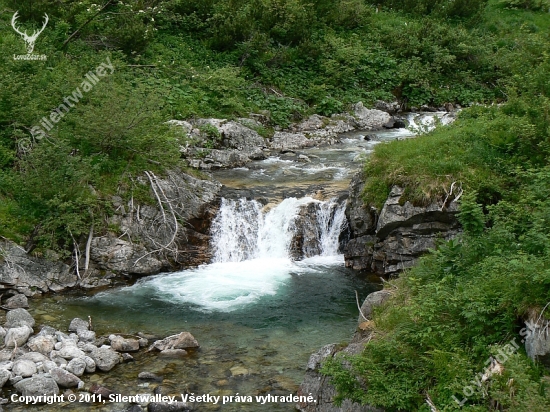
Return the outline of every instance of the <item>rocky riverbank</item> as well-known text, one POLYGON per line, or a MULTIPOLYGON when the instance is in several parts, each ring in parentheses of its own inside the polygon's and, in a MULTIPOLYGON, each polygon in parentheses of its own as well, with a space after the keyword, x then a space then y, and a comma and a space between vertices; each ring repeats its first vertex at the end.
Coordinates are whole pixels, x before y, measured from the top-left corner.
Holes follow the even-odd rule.
MULTIPOLYGON (((92 407, 93 403, 113 405, 115 411, 143 411, 142 407, 149 411, 189 411, 193 407, 182 402, 167 404, 145 401, 140 404, 120 402, 126 394, 120 394, 98 383, 99 374, 112 371, 121 363, 133 362, 136 354, 147 352, 166 359, 186 357, 189 351, 196 351, 200 345, 188 331, 156 340, 151 336, 139 332, 137 336, 124 336, 112 334, 108 336, 99 336, 93 331, 92 320, 73 319, 65 332, 43 324, 38 328, 34 318, 23 308, 14 308, 7 312, 4 326, 0 328, 0 337, 5 345, 0 351, 0 387, 10 399, 0 399, 0 405, 19 398, 17 394, 31 397, 64 395, 63 400, 68 404, 70 394, 86 401, 82 402, 92 407)), ((167 399, 170 395, 180 400, 180 394, 163 394, 160 398, 155 390, 162 383, 163 378, 148 371, 143 371, 133 378, 143 382, 156 382, 158 385, 140 385, 139 392, 143 400, 167 399)), ((24 294, 22 298, 16 299, 12 297, 9 303, 13 306, 25 304, 24 294)), ((57 407, 63 407, 63 403, 57 402, 57 407)))
POLYGON ((313 115, 303 121, 291 125, 285 130, 272 130, 269 119, 265 116, 255 115, 248 118, 231 121, 224 119, 198 119, 186 121, 171 121, 172 124, 182 128, 185 133, 190 136, 194 144, 181 149, 182 153, 192 167, 205 170, 241 167, 254 160, 263 160, 273 153, 283 153, 294 150, 322 145, 332 145, 340 142, 339 134, 356 130, 376 130, 384 127, 391 128, 405 127, 404 120, 393 118, 388 112, 376 109, 368 109, 360 102, 353 106, 351 112, 334 115, 330 118, 318 115, 313 115))
POLYGON ((364 270, 386 276, 395 274, 404 269, 412 267, 420 256, 436 246, 438 241, 451 239, 461 231, 457 218, 458 204, 452 197, 446 201, 440 200, 423 207, 414 206, 408 201, 402 203, 403 189, 397 186, 393 187, 381 210, 365 204, 362 199, 362 194, 364 186, 364 175, 360 172, 352 181, 350 185, 350 192, 346 212, 350 228, 351 237, 345 248, 345 258, 346 266, 358 270, 364 270))
MULTIPOLYGON (((50 292, 57 292, 76 287, 89 289, 110 286, 130 276, 143 276, 202 264, 211 260, 210 225, 219 207, 222 185, 208 176, 197 177, 180 170, 171 170, 161 177, 149 172, 140 179, 140 184, 150 186, 150 201, 146 202, 116 196, 112 198, 113 215, 109 219, 111 229, 108 233, 95 234, 92 227, 88 239, 81 239, 74 253, 79 259, 61 260, 54 251, 37 255, 6 239, 0 240, 0 287, 4 292, 4 298, 19 292, 29 296, 50 292)), ((351 112, 329 118, 315 115, 284 130, 277 130, 269 137, 262 137, 257 131, 269 125, 269 119, 260 115, 253 115, 249 118, 232 121, 221 119, 197 119, 188 121, 172 121, 174 125, 183 129, 196 144, 181 149, 182 155, 193 168, 208 170, 237 167, 258 159, 264 159, 272 153, 289 153, 296 149, 340 143, 339 134, 357 129, 366 130, 401 127, 405 125, 401 118, 391 116, 396 110, 395 105, 381 105, 382 110, 365 108, 360 102, 353 106, 351 112), (219 137, 216 148, 204 147, 209 142, 207 130, 214 130, 219 137)), ((308 162, 307 156, 302 156, 296 160, 308 162)))

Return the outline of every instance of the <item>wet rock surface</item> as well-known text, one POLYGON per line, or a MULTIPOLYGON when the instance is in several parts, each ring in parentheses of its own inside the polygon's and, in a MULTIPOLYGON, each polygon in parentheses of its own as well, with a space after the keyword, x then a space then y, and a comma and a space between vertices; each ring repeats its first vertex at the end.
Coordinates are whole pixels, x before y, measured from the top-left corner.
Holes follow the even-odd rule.
POLYGON ((376 109, 367 109, 361 101, 352 107, 351 113, 344 113, 327 117, 314 114, 298 123, 291 124, 286 130, 277 130, 268 138, 262 137, 256 130, 271 128, 268 118, 262 118, 263 123, 259 122, 254 118, 231 121, 224 119, 196 119, 188 121, 170 121, 173 126, 182 128, 194 141, 193 146, 181 148, 182 155, 186 157, 192 167, 205 170, 241 167, 254 160, 264 159, 271 153, 286 153, 292 150, 315 147, 321 145, 332 145, 340 142, 339 134, 359 129, 366 130, 377 130, 387 125, 393 119, 387 112, 376 109), (205 126, 215 130, 218 137, 209 136, 205 131, 205 126))
MULTIPOLYGON (((76 274, 72 273, 69 266, 61 262, 53 262, 43 258, 34 257, 27 254, 23 248, 10 241, 4 240, 0 240, 0 250, 2 250, 2 257, 0 260, 0 286, 4 289, 10 289, 30 297, 39 294, 49 292, 56 292, 76 286, 77 278, 76 274)), ((18 307, 25 307, 23 304, 18 307)))
MULTIPOLYGON (((11 349, 0 351, 0 388, 5 387, 11 392, 15 391, 24 396, 37 396, 67 394, 66 390, 78 391, 101 395, 107 401, 114 392, 97 383, 99 375, 93 374, 97 371, 108 372, 117 367, 126 353, 119 353, 115 349, 136 352, 140 350, 140 340, 147 342, 147 338, 133 339, 111 334, 108 338, 101 337, 92 343, 86 340, 82 341, 74 331, 80 332, 89 331, 90 323, 78 318, 72 320, 68 328, 70 335, 48 326, 42 326, 39 333, 34 334, 35 319, 26 309, 18 308, 7 313, 5 325, 6 336, 13 344, 11 349), (108 340, 112 346, 100 344, 108 340)), ((146 408, 152 405, 150 410, 190 410, 189 405, 178 403, 152 403, 154 387, 149 388, 148 384, 141 388, 146 400, 142 405, 146 408)), ((184 346, 196 348, 200 345, 188 331, 158 341, 168 348, 184 346)), ((153 373, 145 372, 133 377, 137 383, 137 379, 160 382, 164 379, 153 373)), ((122 410, 115 401, 109 410, 122 410)), ((146 353, 146 344, 141 344, 142 353, 146 353)), ((157 352, 149 356, 159 356, 157 352)), ((85 394, 83 399, 90 399, 85 394)))
POLYGON ((354 177, 350 186, 350 194, 346 210, 346 214, 350 225, 351 238, 345 249, 345 256, 346 266, 358 270, 365 270, 384 275, 391 275, 414 265, 417 259, 430 249, 435 247, 437 242, 441 240, 448 240, 456 236, 460 231, 460 226, 457 219, 458 207, 457 202, 452 201, 445 204, 440 200, 423 207, 414 206, 409 201, 401 202, 404 190, 394 185, 381 211, 375 209, 364 204, 361 195, 364 186, 362 173, 354 177))

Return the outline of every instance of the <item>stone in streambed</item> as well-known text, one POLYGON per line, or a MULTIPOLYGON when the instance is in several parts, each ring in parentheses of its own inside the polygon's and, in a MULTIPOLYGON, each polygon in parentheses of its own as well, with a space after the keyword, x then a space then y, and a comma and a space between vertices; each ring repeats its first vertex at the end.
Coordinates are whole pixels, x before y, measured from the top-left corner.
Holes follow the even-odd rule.
POLYGON ((231 375, 235 377, 238 376, 245 376, 250 374, 250 371, 244 367, 242 366, 235 366, 231 368, 230 369, 231 375))
POLYGON ((183 402, 175 402, 173 403, 150 403, 147 407, 147 412, 187 412, 192 411, 187 404, 183 402))
POLYGON ((200 347, 197 341, 189 332, 182 332, 179 334, 170 336, 164 339, 155 341, 148 350, 156 349, 160 351, 164 351, 168 349, 191 349, 200 347))
POLYGON ((102 399, 109 399, 110 395, 115 393, 115 392, 105 387, 100 385, 97 383, 93 383, 90 388, 89 392, 96 395, 100 395, 102 399))
POLYGON ((15 389, 19 392, 24 396, 34 396, 55 395, 59 395, 59 388, 52 376, 46 375, 36 375, 36 376, 29 378, 21 380, 14 385, 15 389))
POLYGON ((80 342, 87 342, 91 343, 95 342, 96 338, 96 333, 93 331, 82 329, 80 329, 76 332, 80 342))
POLYGON ((57 384, 59 386, 65 388, 79 387, 83 386, 83 382, 75 375, 66 370, 57 367, 50 370, 49 374, 50 374, 57 384))
POLYGON ((183 349, 165 349, 159 353, 159 356, 163 357, 172 358, 177 358, 184 357, 188 355, 187 351, 183 349))
POLYGON ((82 376, 84 373, 86 369, 87 365, 86 361, 82 358, 74 358, 67 364, 66 369, 69 372, 78 377, 82 376))
POLYGON ((68 330, 70 332, 78 332, 79 329, 88 330, 89 328, 89 322, 79 318, 74 318, 70 323, 68 330))
POLYGON ((140 345, 138 340, 134 339, 126 339, 121 336, 115 335, 110 335, 109 338, 111 345, 112 349, 119 352, 135 352, 140 349, 140 345))
POLYGON ((88 373, 94 373, 96 370, 96 365, 94 360, 88 356, 86 356, 82 359, 85 361, 86 365, 85 372, 88 373))
POLYGON ((6 316, 6 321, 5 328, 12 328, 24 326, 27 326, 31 328, 35 325, 35 321, 31 314, 26 310, 22 308, 18 308, 8 312, 6 316))
POLYGON ((28 300, 26 296, 22 294, 17 294, 7 299, 3 307, 5 309, 11 310, 12 309, 23 308, 27 308, 29 307, 28 300))
POLYGON ((138 379, 146 380, 161 381, 163 380, 163 378, 151 372, 149 372, 143 371, 145 372, 140 372, 138 375, 138 379))
POLYGON ((88 356, 95 362, 97 368, 102 371, 106 372, 110 370, 116 366, 120 361, 120 357, 118 353, 113 350, 109 347, 103 346, 104 347, 94 349, 88 356))
POLYGON ((128 353, 121 353, 122 361, 123 363, 134 362, 135 360, 133 356, 128 353))

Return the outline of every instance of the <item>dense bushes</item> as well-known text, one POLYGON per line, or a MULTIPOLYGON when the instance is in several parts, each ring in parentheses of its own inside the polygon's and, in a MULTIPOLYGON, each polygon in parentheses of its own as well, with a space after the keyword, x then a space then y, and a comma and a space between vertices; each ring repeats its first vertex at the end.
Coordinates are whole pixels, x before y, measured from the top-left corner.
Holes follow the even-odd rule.
POLYGON ((523 320, 538 317, 545 320, 550 318, 543 310, 550 300, 550 202, 548 195, 550 188, 550 117, 548 57, 542 56, 531 68, 509 80, 506 92, 509 98, 502 106, 474 107, 464 110, 454 127, 443 128, 418 139, 379 145, 365 167, 366 185, 364 194, 366 202, 380 206, 393 184, 404 186, 406 199, 421 204, 446 195, 452 181, 458 183, 465 191, 461 199, 460 219, 464 233, 456 239, 442 243, 416 266, 388 285, 394 297, 376 312, 371 325, 373 336, 362 354, 348 358, 344 368, 339 357, 326 363, 323 370, 337 387, 339 400, 349 398, 361 403, 382 407, 388 411, 429 411, 428 398, 439 411, 544 411, 550 408, 546 371, 526 356, 519 331, 524 327, 523 320), (503 372, 481 381, 489 356, 495 356, 503 366, 503 372), (502 350, 510 356, 497 358, 502 350), (510 353, 510 341, 516 348, 510 353))
MULTIPOLYGON (((503 101, 520 74, 532 73, 525 83, 548 89, 544 68, 531 72, 530 68, 540 63, 548 49, 547 22, 536 13, 512 11, 492 4, 472 20, 472 12, 484 9, 481 1, 429 2, 382 3, 357 0, 210 0, 206 1, 174 0, 106 1, 100 5, 93 1, 63 2, 49 0, 0 0, 4 33, 0 41, 0 201, 1 235, 23 239, 34 232, 36 237, 50 228, 41 246, 62 249, 70 242, 69 230, 74 236, 98 216, 106 198, 120 188, 132 187, 131 177, 158 164, 178 165, 178 137, 161 126, 166 120, 201 116, 229 118, 262 111, 268 114, 273 124, 284 126, 314 112, 329 115, 341 112, 357 101, 398 100, 406 107, 453 102, 468 105, 473 102, 503 101), (96 87, 50 132, 49 141, 57 143, 57 152, 39 144, 30 152, 22 151, 19 143, 31 138, 29 131, 81 83, 84 75, 108 57, 115 63, 115 73, 96 87), (47 12, 51 19, 36 44, 35 52, 48 55, 48 62, 13 61, 11 55, 24 53, 24 43, 8 25, 16 9, 20 11, 20 27, 31 30, 47 12), (39 190, 32 190, 42 172, 57 178, 45 179, 39 190), (56 179, 63 177, 65 184, 56 186, 56 179), (137 111, 138 126, 131 125, 137 111)), ((487 126, 502 129, 498 141, 488 141, 466 125, 460 127, 471 139, 447 139, 439 148, 437 139, 425 143, 447 160, 455 150, 460 154, 446 165, 435 161, 424 177, 442 172, 463 180, 470 172, 460 169, 465 164, 479 165, 479 184, 472 184, 482 198, 499 198, 505 179, 499 177, 486 184, 481 182, 506 166, 499 163, 501 153, 516 151, 531 160, 535 151, 543 162, 546 145, 532 137, 544 125, 532 122, 533 108, 514 116, 515 125, 502 114, 489 120, 490 112, 478 114, 487 117, 487 126), (467 143, 480 148, 476 159, 460 157, 467 143), (512 138, 509 133, 522 128, 521 139, 512 138)), ((419 183, 424 178, 404 174, 396 180, 418 180, 410 186, 410 196, 422 202, 419 183)), ((392 179, 373 180, 373 197, 384 192, 392 179)), ((440 193, 450 182, 439 178, 431 192, 440 193)), ((413 157, 418 150, 404 142, 403 150, 413 157)), ((405 171, 411 166, 404 157, 401 167, 405 171)))
POLYGON ((550 185, 550 169, 546 166, 540 169, 523 172, 516 176, 521 187, 517 192, 510 192, 485 215, 473 196, 467 196, 463 201, 461 220, 466 233, 459 239, 443 244, 416 267, 391 284, 393 296, 390 302, 374 314, 375 338, 367 345, 364 354, 348 359, 351 369, 342 368, 339 359, 325 365, 324 371, 331 376, 338 389, 340 400, 347 397, 363 403, 383 407, 388 411, 407 410, 429 411, 426 401, 428 395, 439 410, 489 411, 493 410, 516 411, 544 411, 550 407, 550 399, 540 369, 529 360, 521 349, 503 363, 504 373, 486 381, 479 387, 473 383, 486 368, 488 357, 497 355, 511 340, 521 348, 521 338, 518 333, 523 326, 519 319, 539 314, 550 298, 550 254, 548 234, 550 205, 547 195, 550 185), (465 396, 464 387, 475 387, 471 395, 465 396), (465 398, 464 407, 458 404, 465 398))
POLYGON ((403 0, 382 0, 373 2, 373 4, 404 11, 419 15, 436 14, 443 17, 470 17, 475 15, 481 11, 481 9, 487 5, 488 0, 403 0))

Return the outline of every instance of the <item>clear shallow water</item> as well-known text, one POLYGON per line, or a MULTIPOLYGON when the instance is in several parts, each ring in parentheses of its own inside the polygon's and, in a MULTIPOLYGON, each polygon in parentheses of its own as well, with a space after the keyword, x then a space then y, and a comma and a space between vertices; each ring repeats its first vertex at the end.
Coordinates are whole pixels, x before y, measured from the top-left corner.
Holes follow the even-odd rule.
POLYGON ((406 129, 393 129, 373 132, 349 132, 340 136, 341 144, 294 150, 295 154, 274 154, 266 159, 250 163, 247 167, 228 170, 218 170, 213 172, 213 177, 231 189, 244 189, 251 192, 254 197, 264 197, 272 201, 280 200, 287 197, 311 195, 320 189, 327 198, 345 192, 353 175, 361 166, 363 161, 374 149, 377 144, 397 139, 414 137, 416 132, 406 129), (297 158, 300 153, 309 157, 310 162, 304 162, 297 158), (370 140, 364 139, 367 134, 374 137, 370 140))
MULTIPOLYGON (((349 340, 355 329, 357 316, 355 289, 362 299, 380 287, 363 279, 344 267, 342 256, 310 258, 298 263, 283 260, 258 262, 252 261, 208 265, 194 270, 145 278, 134 285, 88 296, 61 296, 34 301, 31 310, 38 322, 66 329, 71 318, 92 316, 97 334, 123 333, 132 334, 143 332, 162 337, 185 330, 191 332, 201 344, 200 350, 183 359, 163 359, 154 354, 140 353, 136 355, 136 362, 119 365, 112 372, 85 377, 85 382, 96 381, 124 394, 152 393, 158 383, 145 385, 136 378, 140 371, 149 371, 162 375, 165 379, 161 386, 162 393, 176 394, 189 392, 219 395, 259 395, 268 394, 286 395, 295 391, 303 377, 309 356, 325 344, 349 340), (240 289, 250 291, 250 299, 232 302, 234 295, 241 296, 240 289), (230 285, 220 284, 220 275, 226 275, 230 285)), ((228 404, 220 408, 225 411, 293 411, 293 405, 228 404)), ((201 405, 198 410, 220 410, 218 405, 201 405)), ((123 410, 121 405, 106 405, 103 410, 123 410)), ((82 410, 84 405, 69 405, 69 409, 82 410)), ((56 408, 41 407, 42 411, 56 408)))

